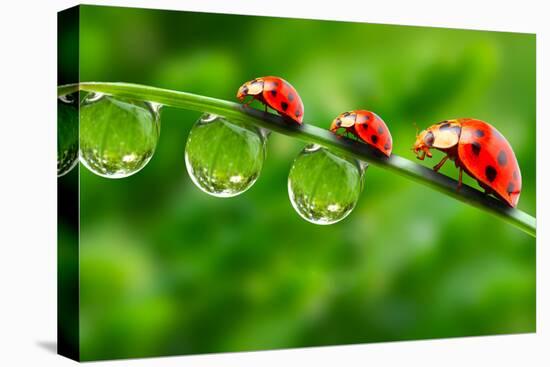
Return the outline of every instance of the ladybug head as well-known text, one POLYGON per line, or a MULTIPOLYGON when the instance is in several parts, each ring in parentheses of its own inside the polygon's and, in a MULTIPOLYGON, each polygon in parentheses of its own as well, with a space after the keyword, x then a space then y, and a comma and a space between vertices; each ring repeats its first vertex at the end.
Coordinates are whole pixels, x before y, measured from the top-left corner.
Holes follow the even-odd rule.
POLYGON ((336 133, 337 130, 342 127, 342 123, 340 118, 338 116, 336 119, 335 118, 331 124, 330 129, 331 132, 336 133))
POLYGON ((431 129, 427 129, 422 131, 416 135, 416 140, 414 144, 412 149, 416 155, 418 159, 423 160, 426 155, 431 158, 432 156, 430 149, 433 144, 435 139, 434 134, 431 129))
POLYGON ((336 133, 340 128, 344 128, 348 131, 355 123, 356 114, 352 111, 350 112, 344 112, 334 119, 330 127, 330 131, 334 133, 336 133))
POLYGON ((243 101, 245 97, 251 95, 253 96, 258 95, 263 92, 263 81, 259 79, 254 79, 254 80, 244 83, 238 90, 237 94, 237 98, 241 101, 243 101))

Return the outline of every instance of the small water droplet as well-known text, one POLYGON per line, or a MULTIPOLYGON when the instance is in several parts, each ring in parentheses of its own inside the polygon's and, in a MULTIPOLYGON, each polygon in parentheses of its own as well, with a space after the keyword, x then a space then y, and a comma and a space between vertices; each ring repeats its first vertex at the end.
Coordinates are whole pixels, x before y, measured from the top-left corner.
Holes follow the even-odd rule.
POLYGON ((67 95, 58 97, 57 110, 58 115, 57 132, 57 174, 59 178, 71 171, 76 165, 78 161, 79 139, 78 112, 78 93, 74 93, 67 95))
POLYGON ((363 187, 363 179, 364 167, 356 160, 339 155, 317 145, 310 145, 305 147, 295 160, 289 174, 288 183, 289 197, 293 207, 300 216, 311 223, 325 225, 336 223, 347 217, 353 210, 358 200, 363 187))
POLYGON ((123 98, 103 95, 98 93, 90 93, 82 100, 80 111, 80 161, 92 172, 100 176, 108 178, 120 178, 127 177, 138 172, 149 162, 153 155, 159 138, 160 126, 159 105, 123 98))
POLYGON ((209 114, 205 114, 198 120, 190 131, 185 150, 185 162, 190 178, 199 189, 213 196, 220 197, 232 197, 243 193, 255 183, 260 174, 266 154, 265 139, 260 130, 254 126, 241 123, 231 122, 224 118, 209 114))

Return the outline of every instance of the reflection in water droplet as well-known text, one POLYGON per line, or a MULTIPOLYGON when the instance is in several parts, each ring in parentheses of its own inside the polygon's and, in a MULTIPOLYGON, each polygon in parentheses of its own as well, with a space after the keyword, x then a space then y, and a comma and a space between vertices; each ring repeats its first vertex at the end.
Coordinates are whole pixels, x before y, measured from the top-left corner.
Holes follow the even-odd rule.
POLYGON ((191 130, 187 141, 185 153, 185 160, 188 173, 194 184, 204 192, 217 197, 232 197, 243 193, 253 185, 259 176, 262 168, 266 153, 265 138, 258 128, 241 123, 230 122, 224 118, 208 114, 204 114, 196 123, 191 130))
POLYGON ((81 101, 80 116, 80 160, 91 171, 100 176, 108 178, 122 178, 134 174, 143 168, 153 156, 159 138, 160 128, 159 105, 117 97, 107 96, 96 93, 90 93, 81 101))
POLYGON ((78 119, 78 93, 58 97, 57 108, 58 117, 57 128, 57 174, 59 178, 72 170, 76 165, 78 161, 78 156, 79 142, 78 138, 79 134, 78 119))
POLYGON ((103 93, 95 92, 89 92, 86 96, 85 100, 84 102, 88 104, 95 102, 99 100, 105 96, 103 93))
POLYGON ((355 207, 363 187, 364 166, 356 160, 335 154, 317 145, 309 145, 301 152, 295 160, 289 174, 288 185, 289 196, 293 207, 303 219, 315 224, 326 225, 335 223, 347 217, 355 207))

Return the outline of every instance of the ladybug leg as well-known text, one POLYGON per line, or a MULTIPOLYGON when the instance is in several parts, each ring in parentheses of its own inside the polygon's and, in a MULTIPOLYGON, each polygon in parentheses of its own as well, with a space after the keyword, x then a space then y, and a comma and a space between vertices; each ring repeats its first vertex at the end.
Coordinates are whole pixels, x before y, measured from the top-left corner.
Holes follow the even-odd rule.
POLYGON ((253 96, 252 98, 251 98, 246 102, 242 105, 246 107, 247 107, 253 102, 254 98, 253 96))
POLYGON ((341 138, 344 137, 345 132, 343 133, 342 133, 337 130, 333 130, 335 131, 332 131, 337 138, 341 138))
POLYGON ((459 169, 459 178, 457 187, 457 191, 460 191, 462 184, 462 176, 463 170, 461 166, 459 169))
POLYGON ((429 148, 426 146, 425 145, 422 149, 422 155, 418 157, 417 158, 421 160, 424 160, 427 155, 430 159, 432 156, 432 155, 429 148))
POLYGON ((437 165, 433 167, 434 171, 438 172, 439 170, 449 158, 449 157, 447 154, 437 165))

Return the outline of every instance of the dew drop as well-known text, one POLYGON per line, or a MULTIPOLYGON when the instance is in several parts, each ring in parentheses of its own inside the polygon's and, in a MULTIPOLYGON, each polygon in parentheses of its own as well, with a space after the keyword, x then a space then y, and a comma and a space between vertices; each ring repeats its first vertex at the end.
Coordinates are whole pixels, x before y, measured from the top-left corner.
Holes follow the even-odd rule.
POLYGON ((58 97, 57 108, 58 119, 57 128, 57 174, 59 178, 71 171, 76 165, 78 161, 79 140, 78 113, 78 93, 58 97))
POLYGON ((80 159, 84 166, 97 175, 108 178, 122 178, 127 177, 138 172, 149 162, 153 155, 159 138, 160 130, 160 106, 152 103, 94 93, 90 93, 82 100, 80 110, 80 159))
POLYGON ((358 200, 363 187, 363 177, 366 166, 353 159, 339 155, 317 145, 307 145, 295 160, 289 174, 288 183, 288 189, 289 197, 293 207, 300 216, 311 223, 322 225, 334 224, 346 218, 353 210, 358 200))
POLYGON ((231 121, 215 115, 205 114, 198 120, 190 131, 185 150, 185 162, 188 173, 193 183, 200 189, 206 193, 218 197, 231 197, 236 196, 244 192, 254 184, 259 176, 263 165, 266 153, 265 137, 257 127, 231 121))

